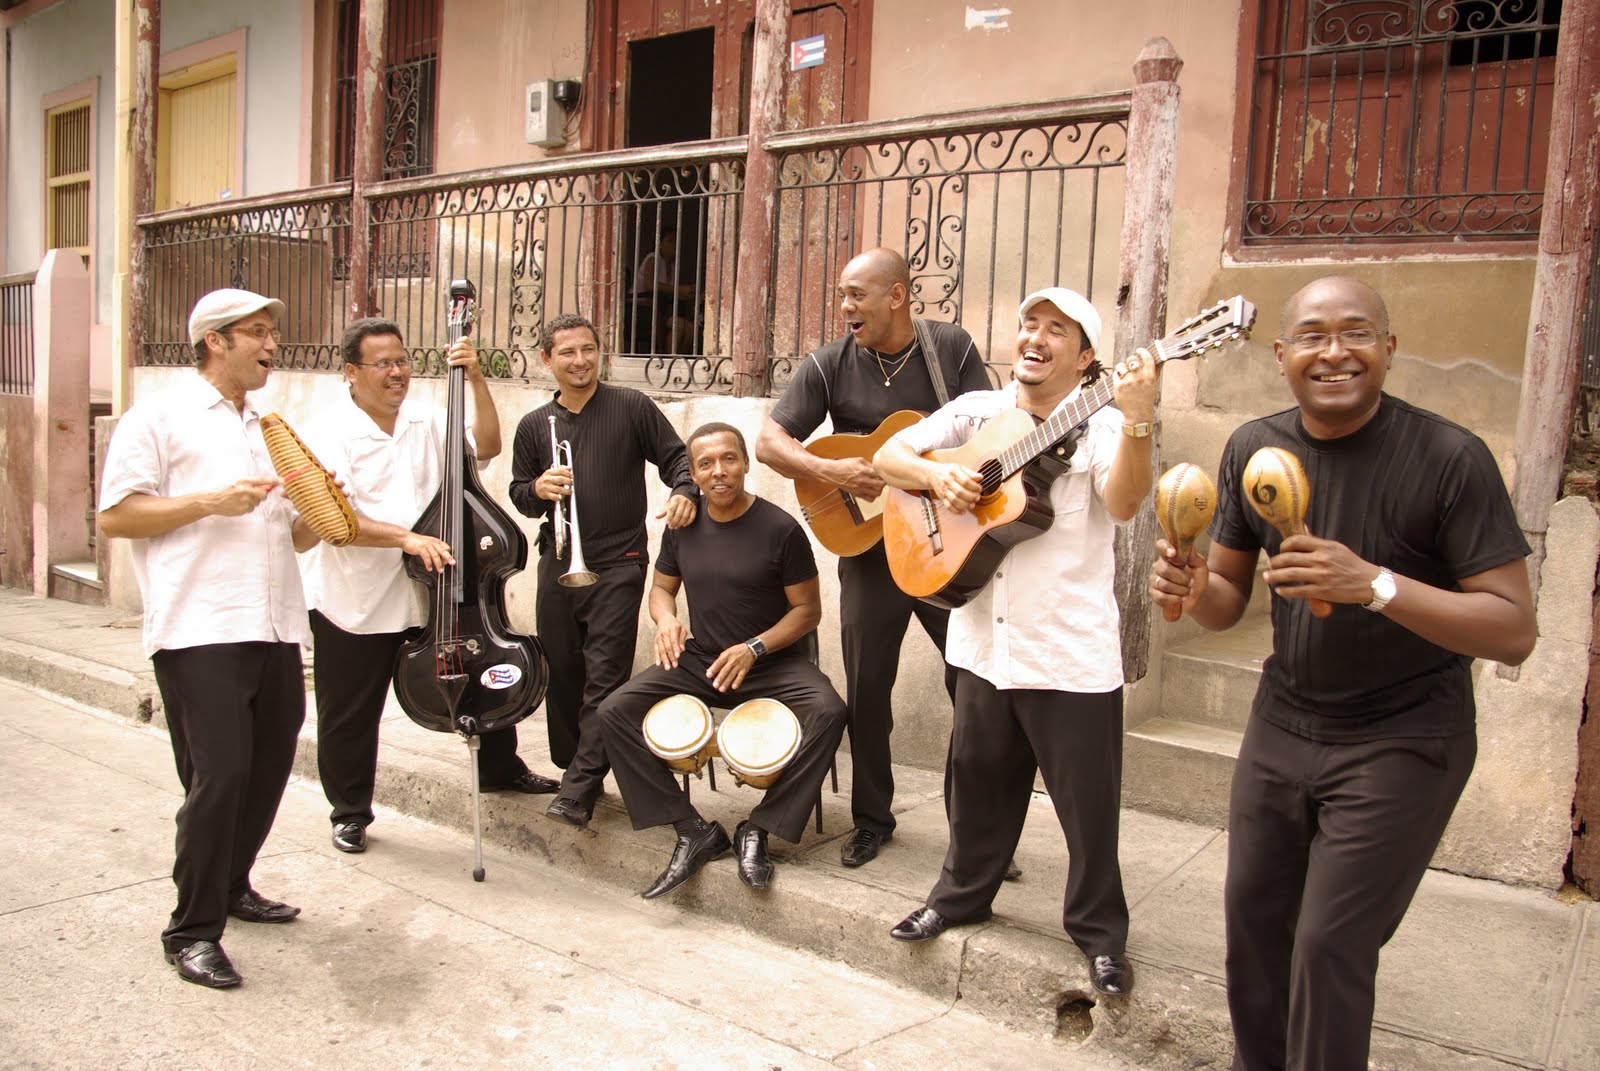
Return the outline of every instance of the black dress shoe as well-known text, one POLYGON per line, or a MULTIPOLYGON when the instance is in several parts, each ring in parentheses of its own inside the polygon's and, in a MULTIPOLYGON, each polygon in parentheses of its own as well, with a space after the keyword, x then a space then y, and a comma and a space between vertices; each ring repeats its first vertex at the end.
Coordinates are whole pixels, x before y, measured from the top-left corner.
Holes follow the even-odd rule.
POLYGON ((734 839, 740 879, 752 889, 764 890, 770 887, 774 869, 768 852, 767 831, 753 825, 748 821, 743 821, 736 828, 734 839))
POLYGON ((262 897, 252 889, 246 888, 243 892, 232 898, 228 906, 228 912, 231 916, 246 921, 260 923, 283 923, 293 920, 302 909, 262 897))
POLYGON ((1101 994, 1116 997, 1128 996, 1134 984, 1134 974, 1132 964, 1124 954, 1115 955, 1098 955, 1090 958, 1090 978, 1092 987, 1101 994))
POLYGON ((510 782, 494 785, 479 785, 482 792, 496 792, 513 791, 528 794, 553 794, 559 790, 560 781, 534 774, 531 770, 525 770, 510 782))
POLYGON ((333 846, 339 851, 347 853, 361 853, 367 849, 367 838, 365 826, 357 822, 341 822, 333 826, 331 838, 333 846))
POLYGON ((1017 881, 1022 877, 1023 871, 1013 858, 1007 865, 1003 880, 1008 881, 1017 881))
POLYGON ((678 835, 672 856, 667 866, 652 885, 640 895, 647 899, 653 899, 670 892, 696 873, 704 864, 727 853, 732 848, 726 832, 719 822, 711 822, 705 831, 696 836, 685 834, 678 835))
MULTIPOLYGON (((931 908, 925 906, 914 911, 890 930, 890 936, 898 940, 909 942, 921 942, 930 940, 938 936, 951 926, 965 924, 948 918, 931 908)), ((990 917, 990 913, 986 913, 980 918, 965 921, 985 921, 990 917)))
POLYGON ((217 942, 201 940, 193 942, 176 951, 165 951, 164 957, 168 963, 175 965, 181 978, 192 983, 216 989, 238 987, 243 979, 236 971, 225 953, 217 942))
POLYGON ((546 816, 560 820, 580 829, 586 828, 592 817, 592 810, 576 800, 569 797, 558 796, 549 806, 545 812, 546 816))
POLYGON ((858 867, 870 861, 876 857, 883 843, 893 838, 891 834, 881 834, 862 828, 856 828, 843 844, 841 851, 841 863, 847 867, 858 867))

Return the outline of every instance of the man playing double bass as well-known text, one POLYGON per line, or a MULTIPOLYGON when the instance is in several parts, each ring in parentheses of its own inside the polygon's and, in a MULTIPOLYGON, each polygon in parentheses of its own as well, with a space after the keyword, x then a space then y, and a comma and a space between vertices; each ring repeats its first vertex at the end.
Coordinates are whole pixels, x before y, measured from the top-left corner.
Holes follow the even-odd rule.
MULTIPOLYGON (((381 716, 405 632, 424 623, 428 611, 423 590, 404 572, 404 554, 428 555, 438 541, 411 531, 440 488, 445 460, 446 413, 442 407, 408 398, 412 366, 398 324, 385 318, 363 318, 350 323, 340 344, 347 395, 304 427, 302 436, 323 464, 338 474, 368 538, 384 528, 396 537, 393 546, 335 546, 319 542, 301 555, 300 564, 315 645, 314 676, 317 716, 319 778, 330 805, 333 847, 346 853, 364 852, 371 822, 381 716)), ((471 387, 472 419, 467 446, 481 465, 498 454, 501 447, 500 424, 471 340, 463 338, 449 347, 448 364, 461 366, 471 387)))
MULTIPOLYGON (((910 276, 904 257, 889 249, 875 247, 848 261, 837 284, 839 311, 850 333, 807 355, 754 444, 757 459, 788 478, 803 477, 835 485, 866 501, 880 496, 884 484, 868 458, 830 459, 813 456, 801 444, 827 417, 836 433, 871 434, 887 416, 899 410, 934 411, 940 404, 910 311, 910 276)), ((839 558, 841 642, 846 678, 852 762, 852 832, 841 848, 841 862, 854 868, 874 859, 895 828, 890 738, 893 723, 892 694, 898 671, 900 647, 913 614, 943 656, 949 612, 905 595, 892 580, 881 543, 858 555, 839 558)), ((957 325, 925 321, 949 397, 990 387, 985 367, 969 334, 957 325)), ((953 678, 947 666, 945 688, 953 696, 953 678)))
MULTIPOLYGON (((692 522, 698 509, 683 442, 658 408, 640 391, 599 382, 601 355, 596 327, 584 317, 566 313, 546 323, 541 340, 541 358, 559 387, 552 401, 523 416, 515 433, 510 498, 525 516, 546 519, 539 535, 536 628, 551 670, 545 706, 552 761, 566 769, 557 796, 545 813, 581 829, 588 824, 608 766, 595 714, 601 701, 628 678, 631 671, 647 564, 645 463, 652 463, 671 494, 660 514, 670 529, 692 522), (589 586, 565 587, 558 582, 578 548, 569 544, 565 560, 554 553, 553 516, 555 502, 562 499, 569 518, 575 487, 584 559, 598 578, 589 586), (571 443, 571 468, 552 457, 550 417, 554 416, 556 439, 571 443)), ((480 758, 486 767, 522 765, 516 754, 516 728, 484 734, 480 758)))

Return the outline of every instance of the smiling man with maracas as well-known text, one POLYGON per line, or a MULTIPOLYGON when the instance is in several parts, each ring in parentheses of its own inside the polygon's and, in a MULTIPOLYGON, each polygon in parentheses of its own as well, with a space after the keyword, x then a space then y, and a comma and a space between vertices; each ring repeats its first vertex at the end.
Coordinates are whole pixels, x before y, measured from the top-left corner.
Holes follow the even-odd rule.
POLYGON ((1524 559, 1529 552, 1493 456, 1472 432, 1382 392, 1396 345, 1382 297, 1358 280, 1334 275, 1312 281, 1288 300, 1274 353, 1297 407, 1249 422, 1232 434, 1221 461, 1211 549, 1205 560, 1160 541, 1148 588, 1155 603, 1188 611, 1204 627, 1218 631, 1237 623, 1249 602, 1258 554, 1267 551, 1274 640, 1236 763, 1230 803, 1226 913, 1228 993, 1238 1071, 1285 1067, 1303 1071, 1363 1071, 1367 1066, 1378 954, 1402 919, 1472 769, 1476 753, 1471 660, 1480 657, 1518 665, 1533 650, 1536 630, 1524 559))

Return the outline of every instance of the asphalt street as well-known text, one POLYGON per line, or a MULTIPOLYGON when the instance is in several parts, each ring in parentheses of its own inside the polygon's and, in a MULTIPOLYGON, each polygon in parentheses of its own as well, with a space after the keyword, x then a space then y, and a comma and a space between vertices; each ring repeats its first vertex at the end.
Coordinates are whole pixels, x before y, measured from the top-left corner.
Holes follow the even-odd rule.
POLYGON ((1123 1065, 1012 1031, 947 1004, 668 903, 649 903, 531 858, 488 851, 486 883, 471 881, 471 839, 391 812, 382 812, 366 855, 343 856, 328 844, 327 808, 317 784, 292 782, 253 880, 262 894, 303 906, 301 919, 276 927, 232 922, 222 942, 246 981, 240 989, 217 992, 185 983, 161 959, 158 935, 172 904, 172 818, 181 797, 165 735, 0 680, 0 938, 9 954, 0 984, 0 1069, 505 1068, 931 1071, 940 1068, 1058 1068, 1064 1071, 1110 1071, 1123 1065))

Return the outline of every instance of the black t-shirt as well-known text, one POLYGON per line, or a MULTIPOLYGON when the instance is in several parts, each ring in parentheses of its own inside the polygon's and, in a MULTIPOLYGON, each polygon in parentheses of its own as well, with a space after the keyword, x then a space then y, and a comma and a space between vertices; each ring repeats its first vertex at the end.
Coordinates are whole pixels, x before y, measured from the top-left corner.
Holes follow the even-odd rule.
MULTIPOLYGON (((831 418, 834 433, 863 434, 873 432, 887 415, 900 410, 935 411, 939 405, 919 343, 914 341, 903 362, 880 361, 848 336, 816 349, 803 360, 770 417, 798 441, 806 438, 827 418, 831 418)), ((988 373, 970 335, 958 325, 924 320, 943 369, 950 398, 974 390, 991 389, 988 373)))
MULTIPOLYGON (((703 507, 689 526, 665 531, 655 568, 659 573, 680 578, 686 595, 691 633, 685 650, 710 662, 725 649, 754 637, 777 623, 791 608, 784 589, 819 575, 810 544, 798 522, 776 505, 757 497, 749 509, 726 524, 713 519, 703 507)), ((803 656, 802 645, 793 644, 772 656, 803 656)))
MULTIPOLYGON (((1230 437, 1219 470, 1218 507, 1209 531, 1215 541, 1232 549, 1277 551, 1283 538, 1243 499, 1242 470, 1255 451, 1267 445, 1286 448, 1304 464, 1310 487, 1307 529, 1316 536, 1339 541, 1367 561, 1444 590, 1460 590, 1457 581, 1530 554, 1494 459, 1480 438, 1446 419, 1384 394, 1378 414, 1357 433, 1335 440, 1312 439, 1303 429, 1296 408, 1246 423, 1230 437)), ((1357 742, 1400 737, 1446 736, 1472 728, 1475 712, 1469 657, 1443 649, 1385 617, 1356 605, 1335 604, 1329 618, 1315 619, 1306 600, 1272 597, 1274 651, 1265 664, 1252 712, 1280 728, 1318 742, 1357 742)))
POLYGON ((552 465, 549 415, 556 415, 556 436, 571 443, 584 560, 592 568, 647 562, 645 463, 652 463, 664 485, 697 501, 698 492, 691 478, 685 443, 650 398, 633 389, 601 383, 581 411, 573 414, 556 398, 522 417, 515 433, 509 494, 514 505, 526 516, 545 519, 537 539, 541 555, 553 548, 552 519, 553 503, 536 495, 533 482, 552 465))

